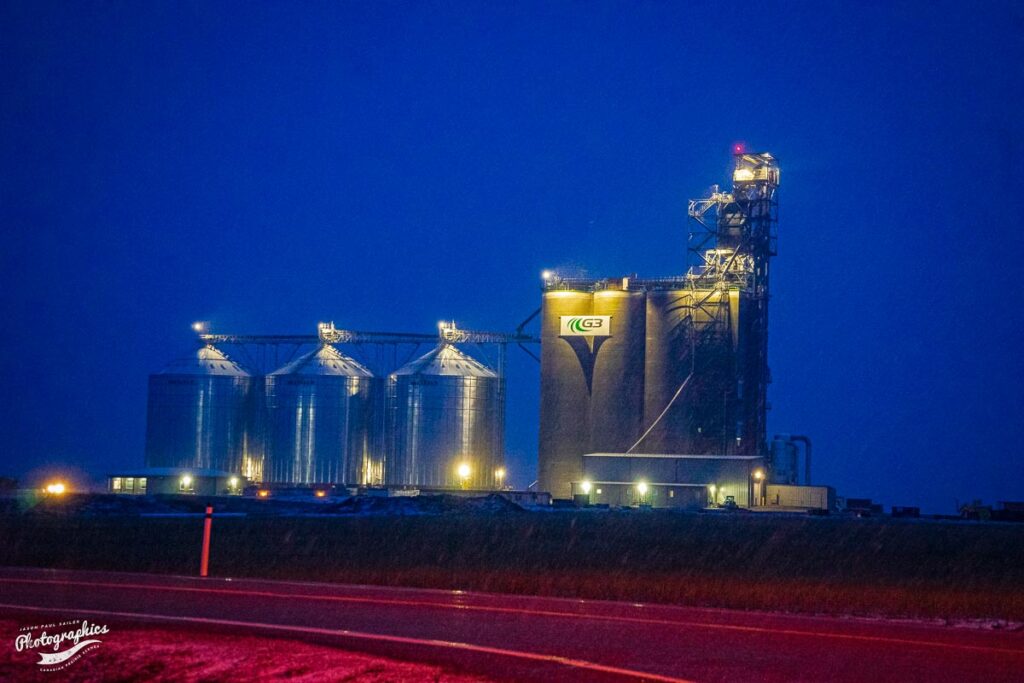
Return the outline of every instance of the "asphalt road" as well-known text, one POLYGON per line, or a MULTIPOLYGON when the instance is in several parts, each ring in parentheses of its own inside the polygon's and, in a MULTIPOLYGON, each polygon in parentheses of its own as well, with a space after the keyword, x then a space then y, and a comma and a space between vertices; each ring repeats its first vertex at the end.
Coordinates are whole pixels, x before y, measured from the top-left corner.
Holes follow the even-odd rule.
POLYGON ((527 681, 647 680, 652 681, 951 681, 1024 681, 1024 632, 877 620, 799 616, 641 604, 572 600, 445 591, 266 581, 9 568, 0 570, 0 614, 24 622, 41 615, 71 618, 86 617, 111 626, 111 636, 137 622, 157 623, 194 632, 212 631, 257 634, 331 644, 348 649, 448 666, 502 680, 527 681))

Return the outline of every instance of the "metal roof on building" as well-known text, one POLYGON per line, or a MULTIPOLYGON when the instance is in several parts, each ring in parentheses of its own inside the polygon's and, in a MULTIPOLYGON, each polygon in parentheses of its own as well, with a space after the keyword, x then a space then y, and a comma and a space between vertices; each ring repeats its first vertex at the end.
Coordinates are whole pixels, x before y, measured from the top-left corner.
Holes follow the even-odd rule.
POLYGON ((355 360, 343 354, 334 347, 328 344, 324 344, 317 349, 298 358, 270 374, 273 376, 288 375, 321 376, 372 377, 372 372, 355 360))
MULTIPOLYGON (((660 486, 686 488, 707 488, 715 485, 712 483, 695 483, 673 482, 645 482, 649 486, 660 486)), ((631 487, 636 486, 637 481, 603 481, 595 480, 590 482, 593 486, 600 485, 619 485, 631 487)), ((581 482, 572 482, 576 484, 581 482)))
POLYGON ((191 354, 175 360, 168 364, 159 374, 172 375, 209 375, 247 377, 251 374, 229 358, 222 352, 211 345, 205 345, 191 354))
POLYGON ((464 353, 451 344, 442 344, 419 358, 414 360, 392 373, 391 377, 410 375, 453 376, 496 378, 497 374, 491 369, 479 361, 464 353))
POLYGON ((116 471, 106 476, 111 477, 177 477, 187 475, 204 478, 226 478, 239 475, 235 473, 220 470, 200 468, 174 467, 151 467, 116 471))
POLYGON ((659 459, 684 459, 707 460, 727 460, 740 461, 761 459, 765 457, 761 455, 746 455, 674 454, 621 453, 585 453, 582 457, 596 457, 642 459, 644 458, 659 459))

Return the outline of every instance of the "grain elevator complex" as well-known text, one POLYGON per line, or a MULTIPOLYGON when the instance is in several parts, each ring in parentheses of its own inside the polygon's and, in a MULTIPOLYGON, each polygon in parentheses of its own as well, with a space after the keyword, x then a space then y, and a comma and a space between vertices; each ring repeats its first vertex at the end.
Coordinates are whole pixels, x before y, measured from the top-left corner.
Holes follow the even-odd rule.
POLYGON ((770 258, 775 255, 779 169, 771 154, 736 154, 731 193, 713 190, 710 196, 689 203, 691 268, 684 276, 663 278, 562 279, 555 273, 545 273, 542 314, 542 353, 539 469, 541 485, 559 498, 577 494, 613 504, 701 505, 726 500, 745 506, 753 504, 765 472, 768 368, 767 347, 770 258))
POLYGON ((150 378, 146 452, 146 467, 230 473, 261 486, 261 492, 282 488, 412 491, 505 489, 504 421, 506 347, 540 344, 540 412, 537 490, 580 504, 698 508, 710 506, 830 508, 834 494, 829 487, 810 487, 810 440, 799 436, 768 437, 768 313, 771 258, 776 254, 779 168, 771 154, 736 152, 729 192, 714 187, 708 197, 690 201, 689 269, 682 276, 583 278, 543 272, 539 338, 524 331, 525 322, 513 333, 475 332, 442 322, 437 334, 361 333, 321 324, 316 335, 218 336, 198 327, 199 348, 150 378), (804 451, 803 477, 798 463, 800 449, 804 451))

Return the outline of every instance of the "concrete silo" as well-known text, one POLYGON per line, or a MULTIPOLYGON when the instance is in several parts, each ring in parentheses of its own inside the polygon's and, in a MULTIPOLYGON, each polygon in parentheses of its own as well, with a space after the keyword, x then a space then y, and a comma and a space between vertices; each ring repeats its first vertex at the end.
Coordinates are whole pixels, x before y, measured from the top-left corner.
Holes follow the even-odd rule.
POLYGON ((264 479, 269 482, 295 484, 363 484, 373 477, 374 459, 380 459, 381 454, 372 452, 374 401, 377 382, 370 371, 332 346, 325 344, 268 375, 265 382, 266 402, 266 437, 267 449, 264 479))
POLYGON ((241 472, 246 453, 249 395, 252 379, 248 372, 211 345, 205 345, 193 353, 168 365, 163 371, 149 377, 146 443, 146 466, 151 467, 175 467, 204 468, 232 472, 241 472))
POLYGON ((646 338, 644 400, 644 422, 650 430, 640 447, 641 452, 658 453, 688 453, 692 451, 688 431, 677 428, 685 419, 685 401, 671 401, 692 370, 692 361, 687 304, 693 292, 663 289, 649 292, 646 298, 646 338), (665 413, 660 421, 656 418, 665 413))
POLYGON ((738 308, 738 293, 706 289, 681 288, 650 291, 647 297, 647 339, 645 379, 644 422, 652 428, 636 451, 643 453, 734 453, 736 388, 735 319, 738 308))
POLYGON ((541 320, 541 380, 538 479, 540 489, 551 492, 554 497, 565 498, 570 495, 570 482, 579 480, 582 476, 582 454, 590 448, 590 395, 593 378, 593 358, 605 338, 579 335, 561 337, 562 321, 591 315, 594 295, 588 291, 565 289, 549 289, 543 293, 541 320))
POLYGON ((496 472, 503 467, 504 415, 502 378, 490 368, 448 343, 443 343, 428 353, 397 370, 389 376, 387 394, 387 426, 388 444, 385 481, 390 485, 430 488, 493 488, 497 482, 496 472))
POLYGON ((609 336, 602 343, 599 354, 595 354, 590 406, 591 437, 589 447, 589 452, 625 452, 634 444, 641 433, 644 414, 645 312, 645 292, 608 288, 594 292, 592 312, 595 317, 608 316, 610 324, 609 336))
POLYGON ((644 400, 645 299, 643 291, 629 291, 627 279, 595 283, 585 283, 578 289, 571 284, 544 292, 542 311, 541 398, 540 450, 540 487, 561 498, 569 495, 568 482, 578 480, 582 473, 582 453, 597 451, 626 451, 637 439, 642 427, 644 400))

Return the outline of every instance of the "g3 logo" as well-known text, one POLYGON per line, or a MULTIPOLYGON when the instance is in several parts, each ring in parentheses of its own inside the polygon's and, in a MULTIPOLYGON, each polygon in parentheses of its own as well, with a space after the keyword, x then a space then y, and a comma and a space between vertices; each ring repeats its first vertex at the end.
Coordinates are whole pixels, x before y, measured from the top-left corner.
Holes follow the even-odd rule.
POLYGON ((561 316, 560 321, 560 336, 611 336, 611 316, 561 316))

